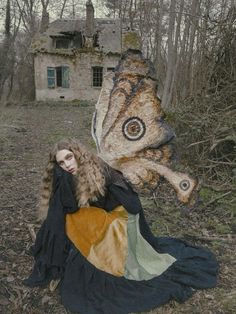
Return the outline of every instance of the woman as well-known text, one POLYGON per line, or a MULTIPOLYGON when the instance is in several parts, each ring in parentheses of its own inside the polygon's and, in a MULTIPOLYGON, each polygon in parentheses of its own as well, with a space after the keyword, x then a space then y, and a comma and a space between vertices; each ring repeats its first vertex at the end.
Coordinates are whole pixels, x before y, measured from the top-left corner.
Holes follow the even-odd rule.
POLYGON ((63 305, 72 311, 77 311, 81 314, 96 314, 101 313, 126 314, 132 312, 148 311, 173 299, 179 302, 183 302, 193 294, 194 289, 215 287, 218 266, 213 254, 207 250, 190 245, 180 240, 171 238, 157 238, 153 236, 145 220, 141 204, 137 195, 125 180, 121 173, 111 168, 100 159, 90 153, 77 141, 73 139, 69 139, 58 142, 51 152, 50 157, 43 180, 43 187, 41 201, 41 216, 46 216, 42 226, 38 233, 33 250, 35 261, 33 272, 26 282, 29 286, 44 285, 55 279, 60 279, 59 287, 63 305))

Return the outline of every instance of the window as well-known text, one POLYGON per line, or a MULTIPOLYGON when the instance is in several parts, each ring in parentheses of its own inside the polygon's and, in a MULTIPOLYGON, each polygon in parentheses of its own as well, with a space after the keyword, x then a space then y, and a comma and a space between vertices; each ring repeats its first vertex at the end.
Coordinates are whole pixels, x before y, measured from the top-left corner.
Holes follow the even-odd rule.
POLYGON ((99 47, 99 39, 98 30, 97 33, 93 35, 93 47, 99 47))
POLYGON ((67 38, 60 38, 55 40, 55 45, 56 49, 66 49, 70 48, 71 44, 71 40, 67 38))
POLYGON ((103 67, 94 67, 92 68, 93 72, 93 79, 92 84, 93 82, 93 87, 100 87, 102 86, 103 76, 103 67))
POLYGON ((80 32, 75 32, 75 37, 74 35, 73 42, 72 41, 71 46, 78 48, 83 48, 85 43, 85 39, 84 35, 80 32))
POLYGON ((57 85, 58 87, 62 87, 62 67, 56 67, 56 69, 55 67, 56 71, 57 85))
POLYGON ((107 70, 107 72, 114 72, 115 71, 115 67, 108 67, 107 70))
POLYGON ((48 88, 55 88, 55 69, 51 67, 48 67, 47 70, 47 76, 48 84, 48 88))
POLYGON ((58 87, 69 88, 69 67, 67 66, 62 66, 58 67, 48 67, 47 70, 47 74, 48 88, 53 88, 58 87))

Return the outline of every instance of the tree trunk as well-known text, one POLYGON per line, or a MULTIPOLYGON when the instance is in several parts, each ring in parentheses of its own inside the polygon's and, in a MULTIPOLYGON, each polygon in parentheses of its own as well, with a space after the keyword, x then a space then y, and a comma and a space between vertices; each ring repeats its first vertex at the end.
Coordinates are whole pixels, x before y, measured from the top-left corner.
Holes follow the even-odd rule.
POLYGON ((63 15, 65 7, 67 0, 64 0, 63 3, 60 14, 60 19, 64 18, 63 17, 63 15))
POLYGON ((49 14, 47 10, 49 4, 49 0, 41 0, 42 8, 43 8, 42 11, 41 23, 40 30, 41 33, 45 32, 48 27, 49 23, 49 14))
POLYGON ((163 78, 164 70, 162 56, 161 50, 162 48, 162 31, 163 11, 163 0, 160 0, 156 7, 157 22, 155 32, 155 48, 154 63, 156 67, 157 71, 157 76, 159 88, 158 86, 158 92, 162 95, 164 85, 163 82, 163 78))
POLYGON ((165 110, 166 109, 170 106, 171 92, 171 87, 173 75, 173 69, 175 58, 176 58, 174 50, 173 37, 175 25, 175 18, 176 14, 175 12, 176 4, 176 0, 171 0, 170 9, 169 21, 168 36, 168 46, 167 67, 166 77, 165 81, 164 88, 162 99, 162 106, 165 110))
POLYGON ((7 79, 10 74, 12 69, 9 65, 10 54, 9 53, 11 42, 11 13, 10 0, 7 0, 6 8, 5 23, 4 37, 3 46, 1 51, 0 62, 1 66, 0 77, 0 95, 2 96, 4 85, 7 79))

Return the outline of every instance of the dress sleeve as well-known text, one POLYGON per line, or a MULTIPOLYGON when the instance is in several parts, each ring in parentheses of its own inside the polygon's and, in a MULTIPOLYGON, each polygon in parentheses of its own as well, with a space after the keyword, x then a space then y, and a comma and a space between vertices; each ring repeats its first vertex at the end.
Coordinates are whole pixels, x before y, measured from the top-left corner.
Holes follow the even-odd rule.
POLYGON ((125 179, 121 172, 117 171, 113 169, 112 168, 110 181, 107 187, 108 191, 113 194, 113 195, 120 204, 124 206, 127 211, 132 214, 138 214, 142 210, 142 206, 137 193, 133 190, 131 186, 125 179))
POLYGON ((78 210, 78 205, 76 201, 75 194, 75 187, 73 175, 67 172, 63 171, 63 176, 64 176, 61 183, 60 192, 60 196, 63 208, 64 213, 72 213, 78 210))
POLYGON ((23 282, 29 286, 37 286, 46 284, 53 279, 59 278, 63 275, 64 265, 68 256, 69 244, 65 231, 65 214, 77 210, 77 205, 73 193, 73 180, 72 175, 57 167, 56 165, 54 171, 53 192, 49 204, 48 215, 37 234, 35 243, 31 251, 35 259, 35 263, 31 275, 23 282))

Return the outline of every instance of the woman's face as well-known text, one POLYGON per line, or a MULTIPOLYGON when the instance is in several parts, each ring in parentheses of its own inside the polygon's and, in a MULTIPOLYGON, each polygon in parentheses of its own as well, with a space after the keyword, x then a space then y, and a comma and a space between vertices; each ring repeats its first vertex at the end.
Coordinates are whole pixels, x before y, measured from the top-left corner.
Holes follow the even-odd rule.
POLYGON ((56 155, 56 160, 59 166, 66 171, 69 172, 74 175, 77 173, 78 169, 78 165, 74 155, 74 153, 69 150, 65 149, 58 151, 56 155))

